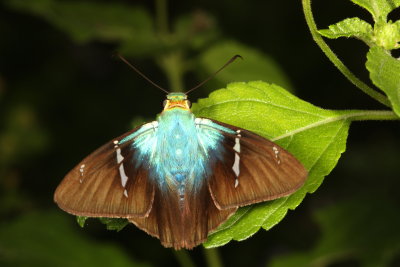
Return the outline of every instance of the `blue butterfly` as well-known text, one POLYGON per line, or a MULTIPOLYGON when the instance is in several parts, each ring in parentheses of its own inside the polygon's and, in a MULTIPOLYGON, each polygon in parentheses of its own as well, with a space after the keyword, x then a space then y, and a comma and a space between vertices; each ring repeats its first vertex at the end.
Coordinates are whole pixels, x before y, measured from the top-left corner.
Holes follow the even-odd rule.
POLYGON ((294 192, 302 186, 307 176, 307 172, 300 162, 287 151, 270 141, 244 129, 206 118, 196 118, 190 110, 190 104, 185 93, 169 93, 164 103, 164 110, 155 121, 147 123, 108 142, 87 157, 68 173, 56 190, 54 198, 59 207, 69 213, 80 216, 126 218, 147 233, 160 239, 163 246, 178 249, 185 248, 190 249, 205 241, 208 235, 231 216, 239 207, 286 196, 294 192))

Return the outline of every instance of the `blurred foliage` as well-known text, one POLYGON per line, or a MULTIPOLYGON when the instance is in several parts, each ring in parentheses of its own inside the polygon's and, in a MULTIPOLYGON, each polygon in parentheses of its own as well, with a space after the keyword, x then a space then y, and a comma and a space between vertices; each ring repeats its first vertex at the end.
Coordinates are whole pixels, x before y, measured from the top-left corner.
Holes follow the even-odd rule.
POLYGON ((347 199, 329 206, 324 209, 317 210, 314 215, 315 219, 321 229, 321 238, 312 250, 305 252, 299 252, 283 255, 273 260, 269 266, 276 267, 280 267, 325 266, 329 266, 343 262, 359 262, 363 267, 384 266, 388 266, 400 252, 400 234, 398 230, 400 223, 400 215, 398 212, 398 206, 394 204, 398 201, 393 195, 389 195, 384 192, 376 192, 373 196, 361 192, 347 199), (374 201, 371 203, 370 198, 373 197, 374 201), (368 206, 364 203, 370 203, 368 206))
POLYGON ((39 213, 29 213, 0 226, 0 266, 40 266, 44 267, 57 266, 133 266, 144 267, 150 265, 137 262, 130 258, 115 245, 104 242, 99 244, 93 240, 89 240, 84 238, 71 223, 67 223, 65 219, 59 213, 53 212, 43 212, 39 213), (47 224, 51 221, 51 225, 47 224))
POLYGON ((197 10, 190 15, 183 15, 174 21, 171 33, 167 33, 158 28, 154 24, 150 14, 147 10, 139 6, 133 7, 117 3, 69 2, 50 0, 27 1, 21 0, 7 0, 6 3, 9 7, 41 16, 66 33, 77 43, 84 43, 92 41, 101 41, 115 43, 117 52, 128 57, 151 58, 156 60, 169 77, 171 90, 183 90, 182 85, 174 82, 184 75, 184 71, 202 72, 196 65, 192 64, 193 60, 187 60, 183 55, 194 53, 200 54, 203 69, 208 75, 220 67, 222 63, 234 55, 239 54, 250 61, 244 64, 238 64, 229 70, 222 73, 217 77, 222 81, 221 85, 232 81, 232 76, 237 81, 249 81, 263 77, 263 81, 272 82, 290 88, 288 79, 278 66, 272 59, 253 48, 247 47, 237 42, 230 42, 213 44, 217 41, 223 40, 215 20, 208 14, 197 10))
MULTIPOLYGON (((191 95, 192 100, 234 81, 262 80, 292 90, 296 89, 301 98, 322 107, 347 108, 382 108, 361 95, 332 68, 311 40, 299 3, 284 1, 173 1, 167 11, 160 9, 159 2, 142 1, 4 0, 0 2, 0 158, 0 266, 176 266, 177 262, 170 250, 163 248, 158 241, 130 225, 119 232, 105 231, 105 227, 116 226, 107 219, 85 221, 91 225, 82 231, 71 216, 63 215, 51 199, 55 188, 65 173, 84 156, 112 137, 153 118, 161 111, 163 95, 110 56, 117 51, 128 58, 153 80, 171 90, 181 90, 192 87, 212 73, 234 54, 242 54, 244 61, 238 60, 209 83, 191 95)), ((295 213, 289 213, 283 221, 269 231, 261 231, 245 242, 232 242, 219 249, 225 266, 311 266, 400 266, 399 223, 397 189, 400 185, 398 170, 400 139, 399 123, 370 123, 361 125, 353 124, 347 151, 337 166, 312 198, 305 198, 295 213)), ((341 1, 314 1, 316 17, 323 26, 332 30, 319 31, 334 38, 343 36, 360 38, 370 46, 377 35, 386 48, 396 47, 398 38, 397 24, 391 22, 397 15, 391 11, 400 1, 368 0, 341 1), (371 12, 375 22, 380 21, 379 28, 366 25, 369 18, 351 1, 371 12), (356 19, 330 24, 343 18, 343 13, 356 19)), ((348 41, 345 46, 340 42, 334 44, 337 51, 355 71, 366 78, 364 48, 348 41)), ((375 69, 370 69, 372 82, 395 97, 398 87, 375 69)), ((286 207, 261 223, 245 229, 243 236, 247 237, 261 226, 268 229, 286 215, 286 207)), ((224 122, 237 123, 242 109, 224 110, 224 122)), ((198 266, 205 266, 202 253, 197 248, 189 253, 198 266)), ((347 132, 331 143, 339 154, 347 138, 347 132)), ((273 109, 259 120, 273 116, 278 122, 263 125, 268 128, 283 124, 273 109)), ((307 145, 318 147, 318 140, 330 136, 320 132, 307 145)), ((231 220, 240 219, 247 210, 241 209, 231 220)), ((388 57, 382 54, 372 60, 374 64, 388 57)), ((263 211, 265 203, 250 209, 263 211)), ((328 111, 312 106, 323 115, 328 111)), ((215 94, 202 103, 215 99, 215 94)), ((306 152, 301 158, 310 160, 306 152)), ((393 64, 393 55, 386 63, 393 64)), ((265 131, 258 126, 252 130, 265 131)), ((198 111, 212 113, 217 110, 198 111)), ((308 123, 299 119, 297 123, 308 123)))
POLYGON ((234 41, 225 41, 216 43, 208 48, 201 56, 200 63, 207 72, 208 73, 213 73, 219 64, 239 51, 241 56, 243 57, 243 60, 233 64, 215 77, 215 80, 220 82, 219 87, 228 83, 236 81, 244 82, 249 81, 258 80, 263 76, 263 81, 277 84, 290 91, 292 87, 288 79, 284 73, 273 60, 273 59, 257 50, 234 41))

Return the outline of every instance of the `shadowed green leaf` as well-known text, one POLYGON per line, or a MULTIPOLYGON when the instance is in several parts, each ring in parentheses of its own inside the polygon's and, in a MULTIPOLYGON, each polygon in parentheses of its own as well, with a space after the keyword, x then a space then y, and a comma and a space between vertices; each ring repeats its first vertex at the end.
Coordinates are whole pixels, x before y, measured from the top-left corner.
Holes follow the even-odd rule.
POLYGON ((374 84, 387 94, 388 97, 396 114, 400 116, 400 61, 392 57, 389 53, 382 48, 378 47, 374 47, 370 49, 367 55, 367 60, 366 67, 370 73, 370 77, 374 84))
POLYGON ((123 218, 99 218, 99 219, 102 223, 106 225, 108 230, 114 230, 119 231, 129 224, 129 222, 127 219, 123 218))
POLYGON ((200 64, 208 73, 212 73, 221 67, 221 62, 225 62, 234 55, 238 54, 242 56, 243 60, 238 59, 222 72, 221 72, 214 78, 224 84, 234 81, 248 81, 261 79, 264 81, 277 84, 291 91, 291 85, 289 80, 283 71, 275 61, 267 55, 258 50, 233 41, 225 41, 212 46, 200 56, 200 64))
POLYGON ((284 217, 288 210, 296 208, 307 194, 315 191, 337 163, 340 156, 345 150, 350 117, 357 116, 357 111, 335 111, 321 109, 297 98, 282 88, 278 86, 261 82, 228 84, 227 89, 218 90, 212 93, 209 98, 199 100, 197 104, 193 104, 193 111, 197 117, 207 117, 244 128, 270 139, 285 148, 298 158, 309 171, 309 177, 302 188, 290 196, 267 202, 242 208, 214 233, 210 235, 208 240, 205 244, 206 248, 224 245, 231 240, 244 240, 255 233, 262 227, 268 230, 276 224, 284 217))
POLYGON ((356 18, 348 18, 335 24, 329 26, 329 29, 318 30, 320 34, 328 38, 335 39, 341 37, 352 37, 360 39, 366 43, 371 46, 373 43, 373 30, 371 25, 363 20, 356 18))
POLYGON ((350 0, 354 3, 368 10, 373 16, 375 22, 381 21, 385 21, 387 20, 387 16, 391 11, 400 6, 400 0, 350 0))
POLYGON ((33 213, 24 215, 15 220, 0 223, 0 266, 32 266, 49 267, 58 266, 62 267, 91 266, 117 267, 150 266, 146 264, 136 262, 129 257, 116 246, 110 243, 90 241, 82 236, 74 225, 68 223, 64 216, 58 215, 59 213, 44 212, 42 213, 33 213))

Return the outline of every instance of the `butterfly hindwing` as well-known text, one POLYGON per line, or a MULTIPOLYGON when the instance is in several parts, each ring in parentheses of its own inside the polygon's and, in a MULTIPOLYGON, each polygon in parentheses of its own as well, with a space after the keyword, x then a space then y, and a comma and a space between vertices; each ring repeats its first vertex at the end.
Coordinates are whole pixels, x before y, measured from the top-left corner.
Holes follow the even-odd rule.
MULTIPOLYGON (((133 135, 143 128, 141 126, 107 143, 95 151, 83 160, 73 169, 67 174, 56 190, 54 198, 59 207, 72 214, 80 216, 99 217, 121 217, 144 216, 148 215, 152 206, 154 194, 154 186, 148 177, 148 173, 143 165, 136 164, 135 154, 135 150, 132 145, 133 139, 129 139, 123 143, 119 143, 123 139, 133 135)), ((142 135, 152 135, 152 129, 143 131, 142 135)))
POLYGON ((148 217, 138 217, 128 218, 131 222, 151 235, 157 237, 165 247, 174 247, 175 249, 188 248, 192 248, 205 241, 210 231, 215 229, 236 211, 236 207, 223 210, 218 209, 212 199, 206 182, 194 191, 189 188, 185 189, 185 199, 180 202, 178 193, 174 190, 163 191, 156 186, 153 207, 148 217))
POLYGON ((224 154, 221 160, 216 162, 213 168, 213 175, 208 181, 210 192, 217 206, 222 209, 248 205, 259 202, 271 200, 289 195, 301 187, 304 183, 307 177, 307 171, 295 157, 281 147, 270 141, 253 133, 243 129, 219 122, 213 121, 217 125, 230 129, 229 133, 218 128, 214 129, 221 132, 224 136, 223 142, 224 154))

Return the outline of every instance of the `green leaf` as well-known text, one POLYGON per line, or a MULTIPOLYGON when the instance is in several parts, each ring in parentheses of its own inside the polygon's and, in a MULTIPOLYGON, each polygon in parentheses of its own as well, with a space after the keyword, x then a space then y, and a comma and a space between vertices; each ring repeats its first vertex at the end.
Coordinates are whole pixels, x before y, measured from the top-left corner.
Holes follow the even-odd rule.
POLYGON ((62 267, 83 266, 102 266, 106 267, 113 266, 117 267, 140 266, 149 266, 149 265, 134 261, 131 256, 124 253, 122 249, 111 243, 99 242, 97 239, 92 241, 84 237, 73 224, 67 223, 66 217, 62 216, 57 213, 42 212, 26 214, 14 220, 6 222, 2 222, 0 226, 0 266, 36 266, 45 267, 58 266, 62 267))
POLYGON ((272 260, 268 266, 275 267, 332 266, 338 266, 341 261, 355 260, 362 264, 354 264, 354 266, 372 267, 375 266, 395 266, 390 264, 391 260, 397 256, 400 251, 400 233, 397 228, 400 224, 400 217, 398 211, 397 201, 390 195, 386 193, 377 192, 376 188, 367 193, 363 193, 350 199, 335 204, 315 212, 314 216, 322 234, 321 238, 317 242, 314 248, 308 251, 285 254, 272 260), (374 191, 374 197, 372 202, 370 192, 374 191))
POLYGON ((368 10, 373 16, 375 22, 381 21, 385 21, 387 20, 387 16, 391 11, 400 6, 400 0, 350 0, 354 3, 368 10))
POLYGON ((394 112, 400 117, 400 61, 394 58, 386 51, 382 48, 378 47, 374 47, 369 50, 367 56, 367 60, 366 67, 370 73, 370 77, 373 83, 383 91, 386 93, 392 105, 394 112))
POLYGON ((80 216, 76 216, 77 224, 78 222, 79 226, 83 228, 85 224, 86 220, 90 217, 80 216))
POLYGON ((367 43, 370 47, 373 43, 373 30, 371 25, 365 21, 356 17, 354 18, 348 18, 335 24, 329 26, 329 29, 319 30, 319 33, 327 38, 336 39, 340 37, 354 37, 359 39, 367 43))
POLYGON ((240 43, 232 41, 225 41, 213 45, 200 56, 200 61, 201 67, 207 71, 207 73, 213 73, 221 67, 221 62, 225 62, 234 55, 238 54, 242 56, 243 60, 238 59, 232 64, 217 75, 214 79, 220 81, 220 86, 229 82, 236 81, 248 81, 261 79, 265 81, 277 84, 287 89, 291 89, 290 81, 283 71, 275 61, 267 55, 255 49, 240 43))
POLYGON ((8 0, 4 2, 10 7, 38 15, 47 20, 61 30, 67 33, 75 42, 84 43, 96 40, 111 42, 120 42, 121 46, 119 52, 129 55, 137 54, 144 55, 152 53, 159 48, 159 41, 155 33, 151 17, 146 10, 142 8, 114 3, 106 3, 78 1, 70 2, 65 1, 45 0, 26 1, 22 0, 8 0))
POLYGON ((210 235, 208 240, 204 245, 209 248, 223 245, 232 240, 244 240, 255 233, 262 227, 267 230, 274 226, 284 217, 288 210, 296 208, 307 194, 315 191, 322 182, 324 177, 330 173, 337 163, 341 154, 345 151, 349 125, 351 116, 356 116, 357 111, 336 111, 321 109, 297 98, 279 86, 262 82, 228 84, 227 89, 216 90, 206 99, 201 99, 198 103, 193 105, 193 111, 196 116, 211 118, 247 129, 272 140, 285 148, 298 158, 309 171, 309 176, 304 186, 295 193, 287 197, 242 208, 214 233, 210 235))

